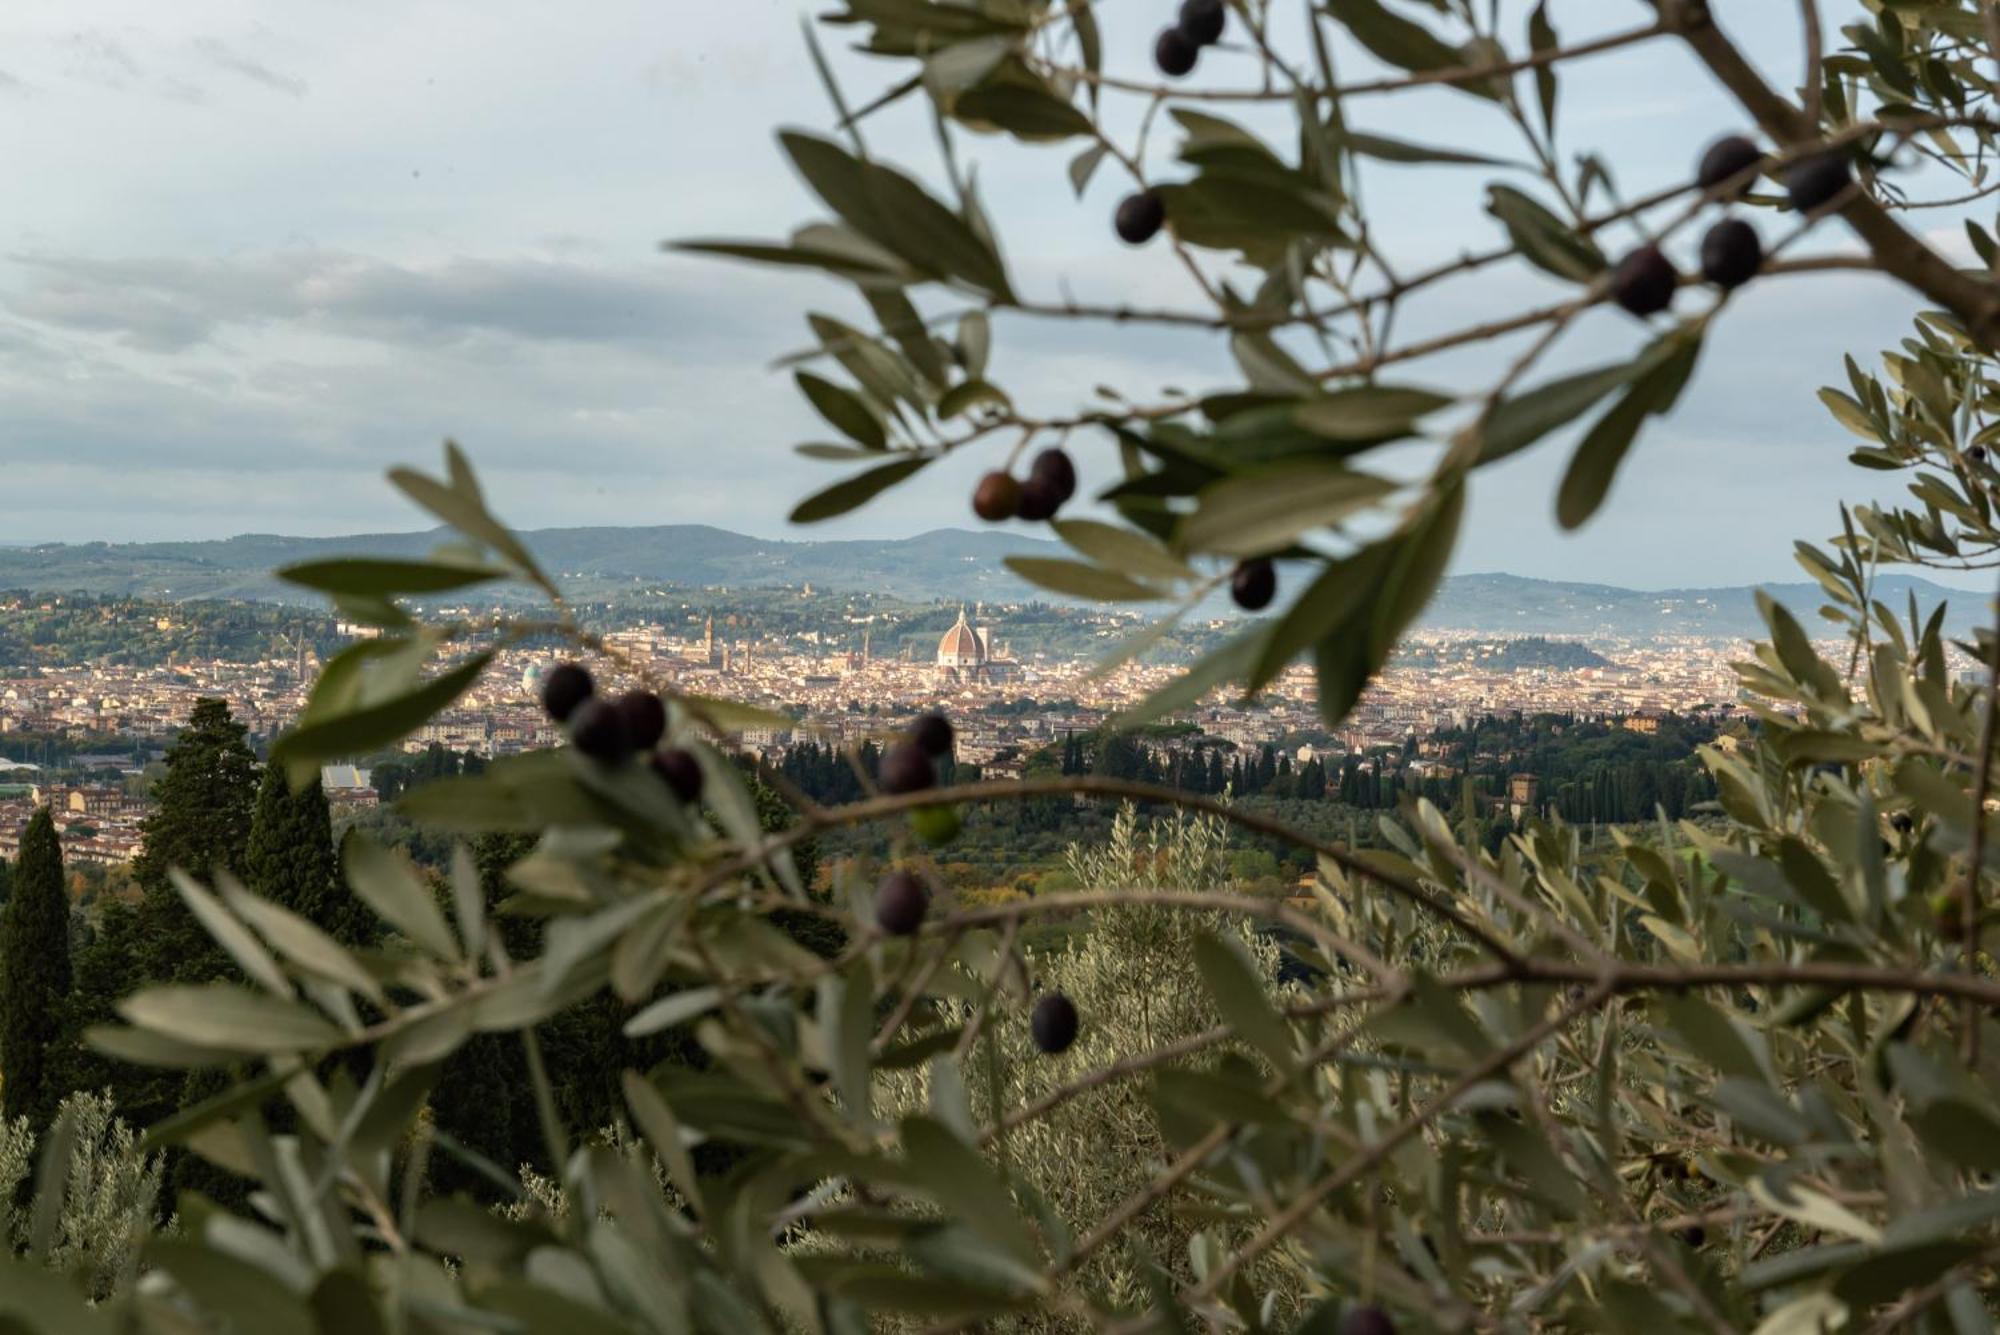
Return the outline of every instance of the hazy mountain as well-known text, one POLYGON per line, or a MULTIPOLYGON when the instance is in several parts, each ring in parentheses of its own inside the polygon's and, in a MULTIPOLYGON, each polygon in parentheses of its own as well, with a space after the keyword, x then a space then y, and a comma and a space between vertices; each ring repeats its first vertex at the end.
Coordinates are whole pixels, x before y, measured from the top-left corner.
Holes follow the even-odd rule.
MULTIPOLYGON (((1755 586, 1638 590, 1602 585, 1540 580, 1498 573, 1451 576, 1421 618, 1425 627, 1491 633, 1634 637, 1684 635, 1736 638, 1762 636, 1766 631, 1755 605, 1755 586)), ((1896 612, 1906 616, 1910 594, 1926 617, 1939 600, 1949 600, 1948 626, 1957 634, 1969 634, 1983 600, 1982 595, 1945 587, 1913 575, 1885 574, 1877 579, 1875 597, 1896 612)), ((1825 625, 1816 609, 1830 601, 1819 584, 1801 581, 1760 586, 1786 607, 1816 636, 1825 625)))
MULTIPOLYGON (((910 599, 1019 597, 1029 590, 1000 564, 1005 555, 1054 547, 1041 540, 1007 533, 939 530, 909 539, 872 541, 773 541, 699 524, 647 527, 542 529, 523 534, 541 564, 577 597, 600 596, 635 583, 712 587, 799 586, 868 589, 910 599)), ((305 539, 258 534, 205 542, 53 544, 0 550, 0 588, 79 591, 173 598, 214 597, 305 600, 268 573, 281 565, 342 555, 423 555, 445 539, 442 530, 305 539)))
MULTIPOLYGON (((1007 554, 1061 551, 1054 543, 1010 532, 939 529, 907 540, 766 540, 698 524, 650 527, 545 529, 524 534, 541 561, 578 598, 602 597, 634 584, 740 588, 782 586, 872 590, 907 599, 1018 600, 1035 594, 1000 563, 1007 554)), ((440 531, 313 538, 252 534, 219 541, 0 547, 0 589, 89 592, 177 598, 308 599, 270 577, 273 567, 343 554, 422 555, 443 539, 440 531)), ((1662 634, 1743 637, 1762 633, 1751 587, 1641 591, 1602 585, 1548 581, 1494 573, 1449 578, 1422 619, 1426 627, 1482 633, 1636 637, 1662 634)), ((1952 625, 1964 634, 1982 599, 1911 576, 1884 575, 1877 595, 1901 612, 1911 592, 1926 610, 1942 597, 1953 601, 1952 625)), ((1767 585, 1813 629, 1824 593, 1814 584, 1767 585)))

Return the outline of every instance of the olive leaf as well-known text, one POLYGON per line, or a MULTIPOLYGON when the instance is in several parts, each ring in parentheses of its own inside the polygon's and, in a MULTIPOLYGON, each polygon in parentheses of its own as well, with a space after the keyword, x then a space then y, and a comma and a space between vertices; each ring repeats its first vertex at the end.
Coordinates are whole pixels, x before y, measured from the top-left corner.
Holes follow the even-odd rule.
POLYGON ((1665 338, 1641 360, 1648 363, 1617 402, 1588 431, 1574 453, 1558 491, 1557 510, 1558 521, 1566 530, 1581 527, 1603 502, 1618 469, 1646 418, 1669 412, 1690 375, 1701 345, 1700 333, 1679 331, 1665 338))
POLYGON ((813 523, 836 517, 858 508, 882 492, 898 484, 933 461, 929 455, 912 455, 879 466, 830 486, 800 502, 789 515, 792 523, 813 523))
POLYGON ((1578 283, 1589 282, 1608 266, 1602 253, 1591 239, 1563 222, 1536 200, 1511 186, 1497 184, 1489 187, 1487 211, 1500 221, 1525 260, 1553 276, 1578 283))

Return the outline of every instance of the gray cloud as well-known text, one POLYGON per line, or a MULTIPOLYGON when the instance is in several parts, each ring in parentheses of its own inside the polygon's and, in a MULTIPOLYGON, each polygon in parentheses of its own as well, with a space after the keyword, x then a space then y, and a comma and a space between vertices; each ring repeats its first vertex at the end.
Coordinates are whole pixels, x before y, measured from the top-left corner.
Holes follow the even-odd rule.
POLYGON ((299 98, 308 91, 308 85, 304 79, 283 73, 238 51, 222 40, 214 37, 203 37, 195 39, 194 48, 211 64, 275 91, 299 98))
POLYGON ((181 76, 154 67, 150 61, 141 61, 128 38, 144 34, 128 29, 122 34, 95 27, 70 32, 59 42, 65 56, 65 73, 74 80, 119 92, 145 92, 177 102, 199 104, 206 100, 201 88, 181 76))
POLYGON ((113 335, 132 348, 171 353, 222 340, 233 330, 288 323, 306 331, 397 343, 451 343, 484 337, 544 341, 657 343, 701 330, 716 336, 733 324, 731 305, 717 302, 716 282, 687 268, 594 265, 566 260, 461 257, 430 264, 405 264, 342 251, 300 248, 209 260, 160 257, 114 259, 32 253, 13 257, 29 278, 25 286, 4 298, 7 309, 21 319, 88 333, 113 335))

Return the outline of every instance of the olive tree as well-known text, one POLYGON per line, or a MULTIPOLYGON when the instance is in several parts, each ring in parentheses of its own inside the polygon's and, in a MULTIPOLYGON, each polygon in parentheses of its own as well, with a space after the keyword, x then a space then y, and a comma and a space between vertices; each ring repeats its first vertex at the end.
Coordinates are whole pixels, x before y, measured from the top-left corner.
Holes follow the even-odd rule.
POLYGON ((993 450, 979 512, 1051 523, 1075 557, 1014 562, 1023 577, 1076 597, 1196 602, 1225 583, 1263 617, 1133 715, 1172 713, 1221 688, 1250 694, 1309 656, 1329 720, 1345 715, 1446 568, 1474 479, 1489 463, 1560 438, 1571 450, 1555 517, 1587 523, 1646 424, 1700 388, 1700 347, 1742 285, 1872 269, 1924 299, 1915 335, 1823 397, 1866 467, 1910 472, 1910 504, 1854 507, 1830 544, 1801 546, 1844 652, 1829 661, 1795 613, 1767 603, 1770 636, 1740 673, 1763 724, 1745 747, 1709 753, 1719 809, 1585 846, 1561 823, 1531 820, 1493 851, 1423 801, 1382 822, 1386 849, 1354 850, 1211 798, 1091 775, 938 786, 949 722, 928 717, 883 753, 879 791, 767 833, 727 745, 757 712, 654 681, 581 622, 451 448, 442 476, 400 469, 392 480, 454 535, 430 559, 322 561, 283 572, 382 632, 333 658, 274 758, 305 782, 321 762, 393 743, 468 691, 502 645, 557 634, 577 655, 544 696, 571 743, 424 787, 401 805, 443 832, 531 834, 508 909, 545 921, 539 956, 509 956, 468 853, 439 888, 389 850, 350 844, 346 879, 391 934, 379 949, 351 949, 225 877, 176 889, 234 962, 238 980, 141 990, 91 1040, 126 1061, 239 1070, 239 1086, 151 1130, 259 1183, 251 1218, 187 1209, 181 1236, 148 1243, 141 1283, 86 1313, 40 1270, 9 1272, 0 1312, 29 1329, 643 1332, 997 1328, 1403 1330, 1990 1331, 2000 1240, 2000 982, 1985 951, 1998 634, 1952 644, 1941 618, 1875 598, 1886 565, 1990 567, 1999 551, 1990 370, 2000 287, 1939 255, 1905 219, 1921 203, 1986 195, 1999 18, 1971 0, 1879 0, 1835 23, 1799 4, 1800 88, 1775 89, 1729 38, 1729 4, 1591 5, 1604 30, 1558 35, 1547 11, 1451 0, 1189 0, 1154 41, 1158 79, 1111 69, 1090 0, 850 0, 817 27, 858 42, 877 80, 859 91, 822 51, 837 127, 780 141, 827 214, 780 241, 697 242, 701 250, 830 272, 855 287, 873 328, 820 316, 799 387, 846 444, 804 447, 851 470, 798 507, 801 523, 855 508, 956 450, 993 450), (1319 871, 1303 900, 1128 881, 994 904, 954 906, 907 877, 809 894, 790 852, 834 827, 887 822, 905 846, 950 835, 950 807, 1056 796, 1155 801, 1309 850, 1319 871), (1203 309, 1097 307, 1027 292, 973 186, 968 146, 1016 140, 1049 156, 1052 192, 1112 171, 1130 179, 1112 223, 1207 297, 1203 309), (1744 126, 1670 188, 1630 198, 1559 116, 1565 71, 1612 48, 1690 52, 1744 126), (428 1094, 455 1048, 479 1033, 519 1035, 554 1175, 505 1212, 424 1194, 428 1094), (1171 1039, 1058 992, 1063 967, 1023 949, 1026 928, 1132 910, 1197 916, 1187 956, 1216 1024, 1171 1039), (1004 387, 1010 329, 1045 319, 1212 330, 1231 387, 1196 399, 1126 385, 1031 409, 1004 387), (610 989, 636 1037, 688 1026, 706 1061, 625 1074, 628 1129, 578 1142, 557 1116, 534 1026, 610 989), (1412 267, 1371 222, 1362 180, 1382 160, 1491 180, 1462 258, 1412 267), (1441 92, 1519 132, 1521 162, 1351 129, 1356 101, 1441 92), (1509 265, 1563 284, 1554 301, 1416 339, 1397 320, 1410 301, 1509 265), (1023 1128, 1128 1084, 1152 1117, 1149 1136, 1029 1137, 1023 1128), (870 120, 902 106, 935 120, 942 187, 869 152, 870 120), (545 618, 437 620, 424 599, 506 579, 547 596, 545 618), (1132 1183, 1116 1201, 1061 1199, 1062 1155, 1126 1155, 1132 1183), (1010 1051, 1060 1074, 979 1096, 978 1035, 1005 1031, 1010 1051), (1062 518, 1081 449, 1113 454, 1120 474, 1091 517, 1062 518), (1585 372, 1548 371, 1557 344, 1588 320, 1631 343, 1585 372), (1271 961, 1218 921, 1281 929, 1310 982, 1278 988, 1271 961), (1441 352, 1493 345, 1504 370, 1477 384, 1422 373, 1441 352), (817 954, 780 926, 806 917, 837 927, 817 954), (1243 102, 1289 126, 1281 141, 1229 116, 1243 102), (1390 446, 1425 460, 1407 477, 1375 463, 1390 446), (1795 240, 1824 228, 1843 248, 1796 253, 1795 240), (279 1097, 297 1112, 279 1135, 260 1111, 279 1097))

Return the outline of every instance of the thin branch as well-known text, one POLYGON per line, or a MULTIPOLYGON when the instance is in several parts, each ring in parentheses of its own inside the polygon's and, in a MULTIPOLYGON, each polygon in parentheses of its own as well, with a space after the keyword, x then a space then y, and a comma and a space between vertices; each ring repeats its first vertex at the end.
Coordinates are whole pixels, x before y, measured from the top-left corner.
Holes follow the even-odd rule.
POLYGON ((1982 0, 1981 7, 1988 57, 1995 63, 1996 73, 2000 73, 2000 0, 1982 0))
MULTIPOLYGON (((1356 875, 1377 882, 1458 929, 1504 962, 1517 959, 1514 950, 1465 916, 1438 891, 1324 839, 1305 834, 1271 818, 1248 812, 1216 799, 1163 786, 1088 774, 1017 780, 993 780, 915 793, 880 797, 825 810, 767 838, 759 848, 738 854, 712 868, 700 887, 703 891, 768 861, 770 857, 825 827, 865 823, 926 805, 993 800, 1023 800, 1029 797, 1079 793, 1159 802, 1209 814, 1246 829, 1285 840, 1320 855, 1356 875)), ((984 911, 999 919, 1008 905, 984 911)), ((1316 924, 1303 930, 1323 934, 1326 929, 1316 924)))
POLYGON ((1547 50, 1504 61, 1454 66, 1343 85, 1317 85, 1303 82, 1283 88, 1225 89, 1199 89, 1116 77, 1078 67, 1031 59, 1030 63, 1049 77, 1094 84, 1109 90, 1180 101, 1231 102, 1296 102, 1302 94, 1317 101, 1395 92, 1425 86, 1471 84, 1607 52, 1670 34, 1674 29, 1662 21, 1561 48, 1547 50))
POLYGON ((1816 0, 1799 0, 1805 59, 1802 93, 1806 118, 1815 127, 1822 121, 1823 69, 1823 41, 1821 23, 1816 0))
MULTIPOLYGON (((1156 802, 1201 812, 1319 853, 1355 874, 1385 885, 1482 942, 1489 936, 1421 882, 1394 872, 1369 858, 1256 814, 1240 811, 1209 797, 1152 784, 1092 774, 1016 780, 991 780, 870 799, 824 810, 821 820, 801 822, 771 835, 757 847, 713 866, 697 885, 697 892, 713 889, 820 830, 888 819, 920 806, 1022 801, 1038 797, 1078 794, 1156 802)), ((2000 1007, 2000 979, 1908 967, 1819 960, 1795 963, 1766 962, 1654 965, 1620 962, 1608 978, 1619 994, 1694 987, 1819 987, 1975 1000, 1988 1007, 2000 1007)), ((1438 980, 1451 990, 1476 990, 1520 982, 1595 983, 1607 977, 1602 969, 1587 963, 1523 956, 1496 941, 1497 962, 1438 980)), ((925 925, 925 933, 948 931, 969 923, 1004 922, 1010 915, 1086 911, 1092 907, 1141 902, 1138 892, 1051 895, 962 911, 925 925)), ((1193 896, 1179 892, 1144 892, 1144 902, 1262 915, 1265 902, 1246 895, 1193 896)), ((394 1026, 376 1026, 342 1041, 341 1047, 372 1041, 439 1007, 433 1003, 405 1011, 394 1026)))
MULTIPOLYGON (((1987 679, 1981 690, 1985 706, 1972 795, 1972 820, 1964 894, 1961 905, 1962 951, 1961 967, 1968 975, 1976 972, 1980 941, 1979 921, 1982 896, 1987 823, 1985 803, 1991 789, 1996 728, 1996 719, 2000 719, 2000 596, 1995 599, 1996 616, 1987 663, 1987 679)), ((1969 1066, 1978 1064, 1982 1015, 1980 1007, 1969 1001, 1963 1006, 1963 1040, 1969 1066)))

